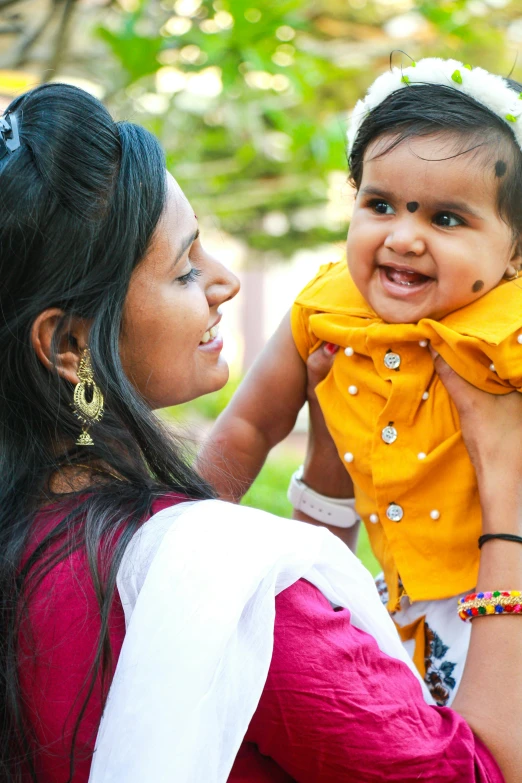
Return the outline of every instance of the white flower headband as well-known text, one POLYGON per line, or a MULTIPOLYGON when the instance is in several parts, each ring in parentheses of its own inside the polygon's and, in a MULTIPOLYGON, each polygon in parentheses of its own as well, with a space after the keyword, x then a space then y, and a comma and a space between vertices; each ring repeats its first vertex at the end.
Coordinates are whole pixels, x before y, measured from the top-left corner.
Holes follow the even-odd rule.
POLYGON ((522 148, 522 94, 512 89, 504 78, 490 73, 479 67, 473 68, 454 59, 425 58, 404 68, 394 67, 377 78, 368 91, 364 99, 357 102, 352 114, 348 134, 348 148, 350 152, 363 122, 371 111, 394 92, 401 88, 419 84, 433 84, 449 86, 468 95, 503 120, 510 128, 518 144, 522 148))

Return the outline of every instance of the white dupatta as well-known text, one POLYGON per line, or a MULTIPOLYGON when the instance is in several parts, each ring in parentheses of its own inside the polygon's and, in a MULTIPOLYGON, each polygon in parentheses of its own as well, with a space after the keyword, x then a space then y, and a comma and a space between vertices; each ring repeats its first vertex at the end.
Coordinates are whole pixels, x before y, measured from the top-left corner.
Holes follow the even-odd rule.
POLYGON ((417 674, 401 643, 392 622, 380 600, 371 575, 345 545, 325 529, 217 500, 183 503, 155 514, 134 536, 126 552, 118 574, 118 588, 125 612, 126 635, 97 738, 89 783, 225 783, 265 684, 272 653, 276 595, 302 577, 314 584, 333 603, 350 609, 353 624, 373 636, 383 652, 402 660, 417 674))

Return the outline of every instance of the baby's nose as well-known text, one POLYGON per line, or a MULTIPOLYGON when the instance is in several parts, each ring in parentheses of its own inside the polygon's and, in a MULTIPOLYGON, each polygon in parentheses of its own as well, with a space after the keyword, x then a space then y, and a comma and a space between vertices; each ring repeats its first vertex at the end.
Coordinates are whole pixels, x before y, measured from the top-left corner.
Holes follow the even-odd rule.
POLYGON ((407 255, 420 256, 424 254, 426 250, 425 242, 422 236, 412 227, 399 227, 391 231, 385 239, 384 246, 399 255, 407 255))

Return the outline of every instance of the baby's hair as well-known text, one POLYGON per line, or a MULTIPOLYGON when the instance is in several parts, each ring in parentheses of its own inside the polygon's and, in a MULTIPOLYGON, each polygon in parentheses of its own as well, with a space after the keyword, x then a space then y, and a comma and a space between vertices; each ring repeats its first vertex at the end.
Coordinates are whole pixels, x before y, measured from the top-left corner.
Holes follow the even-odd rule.
MULTIPOLYGON (((362 124, 352 148, 349 159, 351 183, 358 189, 362 180, 364 156, 370 144, 379 139, 389 139, 389 143, 378 149, 376 157, 385 155, 405 140, 420 136, 439 135, 455 135, 455 152, 448 159, 469 152, 483 156, 486 165, 490 165, 498 180, 497 206, 500 217, 512 228, 514 237, 518 239, 522 233, 522 152, 507 124, 486 108, 464 93, 451 87, 430 84, 414 86, 400 89, 390 95, 370 112, 362 124)), ((508 78, 508 85, 518 93, 522 92, 522 85, 508 78)))

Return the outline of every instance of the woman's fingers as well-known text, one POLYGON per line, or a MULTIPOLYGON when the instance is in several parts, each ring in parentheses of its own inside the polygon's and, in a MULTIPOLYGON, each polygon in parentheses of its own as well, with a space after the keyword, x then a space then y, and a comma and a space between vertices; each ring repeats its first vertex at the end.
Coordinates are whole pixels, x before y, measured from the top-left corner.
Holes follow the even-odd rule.
POLYGON ((522 472, 522 394, 515 391, 504 395, 494 395, 475 388, 453 371, 441 357, 435 354, 434 359, 435 369, 451 397, 459 414, 462 433, 465 444, 475 468, 479 482, 497 480, 509 484, 518 482, 522 472))
POLYGON ((481 398, 485 393, 477 389, 457 374, 445 361, 440 355, 431 350, 434 360, 435 369, 438 375, 454 402, 461 417, 467 413, 471 415, 475 408, 475 401, 478 405, 479 410, 480 408, 481 398))

